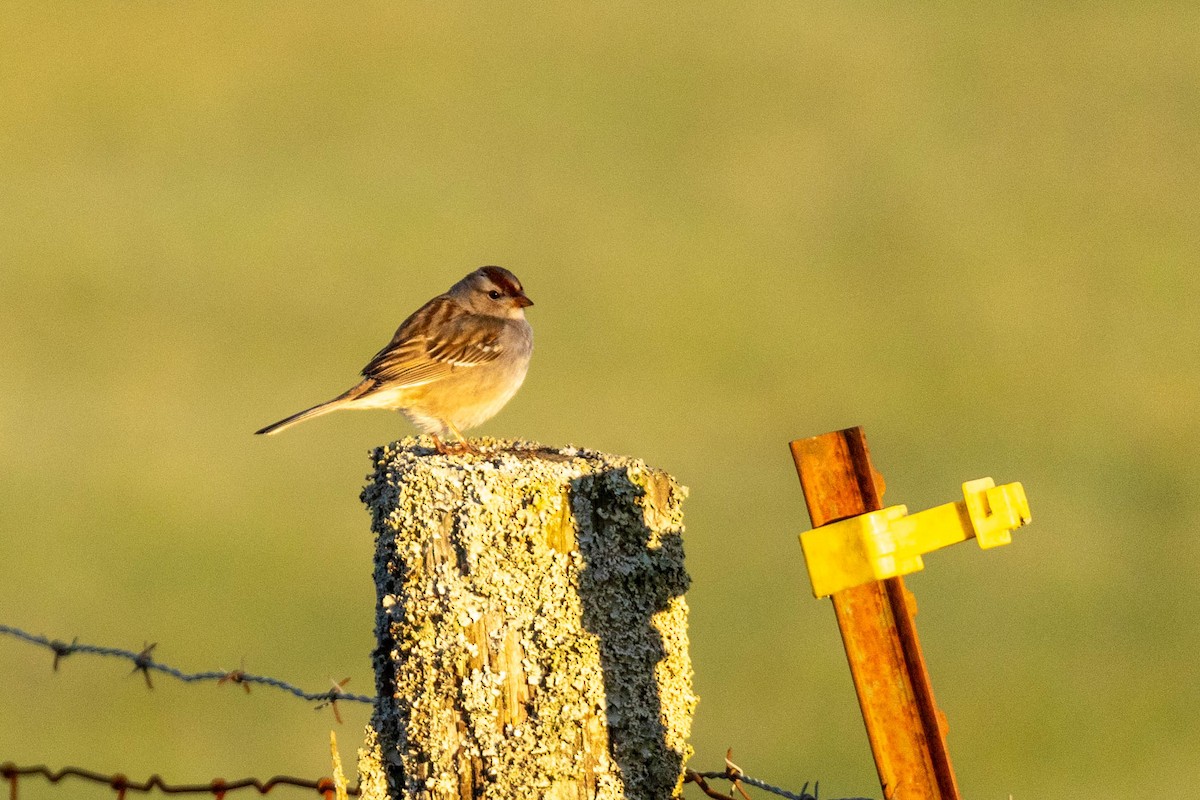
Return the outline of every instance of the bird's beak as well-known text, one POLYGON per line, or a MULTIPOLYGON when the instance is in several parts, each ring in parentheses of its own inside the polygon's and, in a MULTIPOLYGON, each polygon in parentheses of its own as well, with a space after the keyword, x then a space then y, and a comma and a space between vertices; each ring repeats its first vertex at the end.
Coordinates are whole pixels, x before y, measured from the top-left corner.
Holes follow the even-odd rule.
POLYGON ((517 307, 522 308, 528 307, 534 305, 533 301, 531 300, 522 292, 514 297, 514 301, 517 307))

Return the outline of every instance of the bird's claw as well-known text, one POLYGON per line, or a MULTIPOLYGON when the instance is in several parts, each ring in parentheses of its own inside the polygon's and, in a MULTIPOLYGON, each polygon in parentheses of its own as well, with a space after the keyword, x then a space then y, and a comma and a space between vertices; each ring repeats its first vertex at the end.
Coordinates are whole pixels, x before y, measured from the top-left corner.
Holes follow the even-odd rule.
POLYGON ((456 442, 450 443, 443 442, 440 438, 435 435, 434 440, 435 448, 438 454, 445 455, 457 455, 467 453, 479 455, 479 450, 466 440, 461 440, 456 442))

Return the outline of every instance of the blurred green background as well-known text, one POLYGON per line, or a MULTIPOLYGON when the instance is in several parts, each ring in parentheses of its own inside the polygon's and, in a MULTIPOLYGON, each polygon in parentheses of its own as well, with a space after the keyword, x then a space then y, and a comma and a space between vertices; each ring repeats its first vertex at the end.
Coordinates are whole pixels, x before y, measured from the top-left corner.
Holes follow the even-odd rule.
MULTIPOLYGON (((952 500, 969 477, 1025 482, 1036 522, 999 551, 963 546, 932 557, 909 583, 921 603, 919 625, 965 796, 1085 798, 1120 791, 1183 797, 1200 781, 1197 484, 1200 480, 1200 242, 1200 11, 1192 4, 801 4, 795 3, 565 4, 8 3, 0 26, 0 620, 51 636, 140 649, 187 670, 245 667, 323 691, 332 677, 371 693, 372 539, 358 497, 372 447, 412 432, 401 418, 381 412, 333 415, 267 440, 250 431, 344 389, 404 316, 474 267, 495 262, 518 273, 531 295, 538 350, 523 392, 481 432, 642 456, 686 482, 693 656, 699 695, 693 767, 719 770, 727 746, 747 773, 793 788, 819 778, 824 796, 880 795, 830 606, 811 599, 796 537, 808 524, 787 441, 861 423, 894 502, 916 509, 952 500)), ((69 764, 179 781, 328 772, 329 715, 271 691, 158 682, 152 693, 121 664, 75 656, 53 674, 48 653, 0 638, 0 762, 69 764)), ((106 788, 26 783, 21 798, 112 797, 106 788)), ((367 708, 343 706, 342 755, 358 746, 367 708)))

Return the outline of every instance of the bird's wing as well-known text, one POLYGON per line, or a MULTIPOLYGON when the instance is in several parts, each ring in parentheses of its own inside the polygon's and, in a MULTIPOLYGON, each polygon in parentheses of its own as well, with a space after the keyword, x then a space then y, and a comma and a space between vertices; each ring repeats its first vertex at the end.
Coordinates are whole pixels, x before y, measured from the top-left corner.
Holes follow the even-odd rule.
POLYGON ((401 324, 390 343, 379 352, 362 371, 364 376, 375 381, 378 387, 412 387, 440 380, 456 370, 467 369, 495 360, 501 355, 500 336, 504 323, 501 319, 465 314, 460 306, 447 296, 438 296, 421 308, 401 324))

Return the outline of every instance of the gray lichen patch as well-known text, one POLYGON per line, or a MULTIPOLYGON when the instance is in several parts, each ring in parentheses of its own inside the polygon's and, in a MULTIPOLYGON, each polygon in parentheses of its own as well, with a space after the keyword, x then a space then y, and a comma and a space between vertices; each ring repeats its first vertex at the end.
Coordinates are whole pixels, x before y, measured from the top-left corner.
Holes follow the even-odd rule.
POLYGON ((377 648, 374 657, 380 700, 372 723, 393 798, 605 798, 661 800, 679 795, 695 699, 687 639, 681 503, 687 491, 666 474, 633 459, 571 448, 555 450, 522 441, 477 440, 481 454, 438 456, 425 438, 410 438, 374 451, 375 470, 363 494, 376 530, 377 648))

